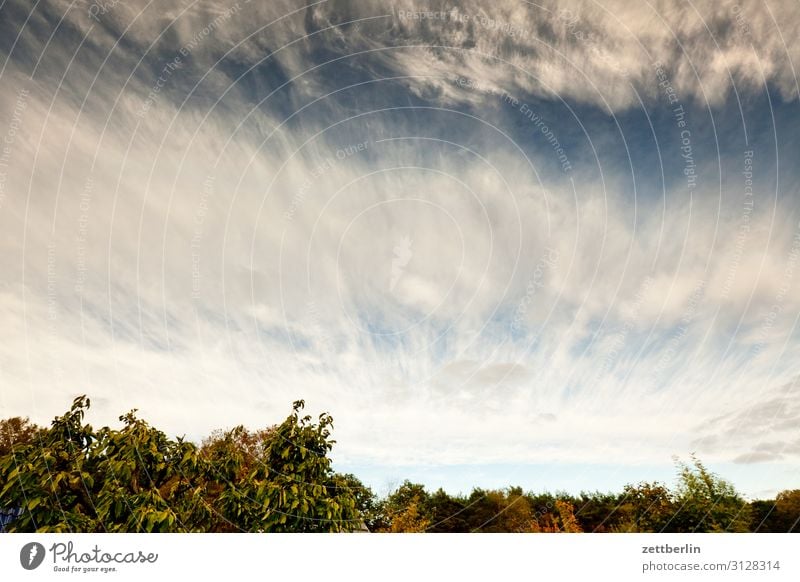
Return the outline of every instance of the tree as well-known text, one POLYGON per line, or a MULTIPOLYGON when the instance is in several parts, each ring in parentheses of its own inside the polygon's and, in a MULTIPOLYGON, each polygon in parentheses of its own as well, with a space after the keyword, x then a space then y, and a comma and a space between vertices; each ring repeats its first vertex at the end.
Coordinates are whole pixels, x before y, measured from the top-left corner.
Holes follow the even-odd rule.
POLYGON ((0 459, 0 507, 19 507, 23 513, 7 528, 12 531, 132 532, 145 531, 348 531, 361 524, 352 492, 341 487, 327 457, 334 441, 330 440, 331 417, 323 413, 315 425, 309 416, 298 418, 304 402, 295 402, 292 414, 278 427, 265 433, 258 433, 255 441, 239 427, 219 435, 202 452, 193 444, 180 439, 172 440, 131 413, 120 417, 124 427, 95 430, 83 421, 90 400, 79 396, 65 415, 56 418, 49 429, 43 430, 34 444, 21 445, 0 459))
POLYGON ((692 456, 692 466, 677 461, 679 476, 678 484, 675 494, 675 513, 665 526, 667 532, 748 532, 751 519, 749 506, 729 482, 710 472, 696 457, 692 456))
POLYGON ((213 463, 228 459, 232 457, 238 460, 238 468, 242 471, 247 472, 251 470, 258 464, 265 462, 266 446, 277 428, 273 426, 255 431, 251 431, 240 425, 227 431, 219 430, 213 431, 211 435, 202 441, 199 452, 203 458, 213 463))
POLYGON ((181 438, 173 439, 138 417, 135 410, 119 417, 122 427, 95 429, 84 421, 91 401, 81 395, 64 415, 56 417, 49 428, 39 428, 21 417, 0 421, 0 528, 24 532, 330 532, 363 530, 397 532, 553 532, 618 531, 635 532, 756 531, 787 532, 800 530, 800 490, 784 490, 773 500, 745 502, 732 485, 714 474, 693 456, 690 464, 677 463, 678 479, 674 490, 656 482, 625 486, 623 493, 527 494, 520 487, 492 490, 475 489, 468 495, 450 495, 441 489, 430 495, 424 485, 405 481, 382 501, 354 475, 334 473, 329 454, 335 442, 330 438, 334 422, 329 414, 300 416, 305 402, 294 402, 291 414, 280 424, 253 431, 242 426, 215 431, 198 446, 181 438))
POLYGON ((785 532, 800 532, 800 490, 785 490, 778 494, 775 505, 776 531, 785 532))
POLYGON ((786 490, 779 493, 775 500, 759 500, 751 502, 751 507, 753 511, 752 531, 782 533, 796 532, 800 533, 800 490, 786 490))
MULTIPOLYGON (((624 519, 620 512, 620 508, 624 495, 609 493, 597 492, 581 492, 579 496, 569 500, 577 509, 575 515, 583 531, 590 532, 602 532, 617 531, 619 527, 619 522, 624 519)), ((554 500, 548 505, 554 508, 554 500)), ((568 499, 567 495, 562 495, 561 498, 568 499)))
POLYGON ((135 411, 119 418, 125 423, 121 431, 104 428, 96 431, 82 420, 91 403, 88 398, 78 397, 67 413, 55 419, 49 429, 42 430, 35 443, 20 447, 0 460, 0 474, 5 485, 0 492, 0 506, 22 508, 23 512, 10 526, 10 531, 35 531, 39 532, 192 531, 203 530, 209 513, 201 497, 192 494, 202 490, 203 481, 197 471, 196 448, 181 440, 173 441, 135 416, 135 411))
POLYGON ((775 509, 775 499, 769 500, 754 500, 750 502, 750 512, 752 519, 750 530, 753 532, 768 533, 774 532, 773 527, 773 513, 775 509))
POLYGON ((16 417, 12 418, 0 420, 0 457, 4 456, 10 453, 15 445, 26 445, 33 442, 41 429, 36 425, 30 422, 29 418, 16 417))
POLYGON ((638 485, 626 485, 618 509, 620 516, 620 522, 614 526, 614 531, 627 532, 660 532, 666 527, 676 510, 672 493, 663 484, 642 482, 638 485))
POLYGON ((489 505, 496 513, 493 519, 481 527, 480 531, 491 532, 526 533, 541 531, 540 523, 531 504, 520 487, 511 487, 506 490, 495 490, 486 492, 483 502, 489 505))
POLYGON ((469 514, 465 500, 459 496, 450 496, 444 490, 440 488, 430 496, 429 502, 431 517, 431 524, 427 531, 438 533, 462 533, 470 531, 469 525, 467 519, 469 514))
POLYGON ((546 525, 540 527, 540 531, 544 532, 563 533, 581 533, 582 530, 574 514, 574 507, 570 502, 560 499, 555 501, 556 511, 554 514, 549 514, 549 523, 545 522, 546 525))
POLYGON ((490 490, 485 490, 481 488, 474 488, 470 494, 466 501, 466 518, 468 523, 469 531, 478 532, 493 532, 502 531, 499 527, 497 523, 492 524, 498 517, 505 504, 504 495, 500 495, 490 490))
POLYGON ((380 517, 378 501, 377 497, 371 488, 367 486, 353 474, 348 473, 346 474, 337 474, 334 476, 336 491, 344 493, 348 493, 354 497, 356 509, 363 522, 363 527, 359 527, 360 530, 375 531, 379 524, 380 517))
POLYGON ((378 531, 397 533, 417 533, 426 531, 432 522, 432 518, 429 507, 429 495, 423 485, 412 483, 407 480, 385 499, 380 508, 381 518, 381 524, 378 531))
POLYGON ((328 455, 335 442, 329 438, 334 419, 326 413, 320 414, 316 425, 309 415, 299 418, 299 412, 304 408, 304 400, 294 402, 292 414, 276 428, 265 449, 264 463, 251 472, 240 491, 230 488, 226 493, 224 507, 238 518, 241 511, 246 517, 244 522, 248 531, 272 531, 319 532, 350 531, 359 528, 361 522, 353 493, 338 486, 328 455), (243 507, 252 508, 252 513, 242 512, 243 507))
POLYGON ((504 532, 521 533, 538 531, 538 523, 531 507, 520 488, 512 487, 507 492, 503 490, 473 490, 469 511, 474 531, 504 533, 504 532))
POLYGON ((393 515, 388 531, 392 533, 421 533, 426 531, 430 525, 430 519, 427 515, 420 498, 414 496, 405 507, 393 515))
POLYGON ((506 489, 490 490, 475 488, 468 497, 449 495, 441 489, 431 495, 425 491, 424 486, 406 481, 380 504, 384 524, 378 531, 399 532, 476 532, 499 533, 566 532, 581 532, 582 528, 575 516, 571 501, 547 497, 546 508, 536 506, 543 499, 524 493, 520 486, 506 489))

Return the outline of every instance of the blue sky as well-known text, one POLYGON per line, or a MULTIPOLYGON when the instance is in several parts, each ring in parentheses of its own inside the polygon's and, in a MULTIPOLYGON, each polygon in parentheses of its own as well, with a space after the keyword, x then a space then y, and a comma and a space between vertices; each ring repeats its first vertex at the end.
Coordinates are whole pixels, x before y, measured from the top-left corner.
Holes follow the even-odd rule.
POLYGON ((681 2, 655 6, 606 1, 569 3, 360 1, 280 2, 137 2, 79 5, 57 0, 42 5, 10 0, 0 6, 0 140, 0 241, 4 276, 0 288, 0 411, 45 423, 82 392, 93 397, 92 422, 105 424, 132 407, 166 431, 194 438, 240 422, 255 428, 282 420, 298 397, 336 419, 335 462, 381 490, 406 477, 455 491, 514 484, 533 489, 606 490, 644 479, 672 479, 674 457, 695 453, 752 497, 798 486, 799 371, 800 187, 798 180, 798 11, 783 3, 681 2))

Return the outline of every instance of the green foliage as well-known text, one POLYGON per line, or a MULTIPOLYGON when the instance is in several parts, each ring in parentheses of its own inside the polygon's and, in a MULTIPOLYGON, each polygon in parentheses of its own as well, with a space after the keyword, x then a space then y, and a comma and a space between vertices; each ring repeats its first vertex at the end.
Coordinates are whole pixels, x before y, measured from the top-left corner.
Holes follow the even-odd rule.
MULTIPOLYGON (((575 515, 583 531, 600 533, 605 532, 616 531, 617 525, 623 518, 620 513, 620 508, 625 495, 599 492, 582 492, 579 496, 572 498, 566 495, 562 497, 571 501, 576 508, 575 515)), ((550 496, 550 507, 553 507, 554 499, 550 496)))
MULTIPOLYGON (((303 401, 296 401, 290 416, 272 432, 270 438, 264 443, 263 457, 243 479, 230 483, 220 492, 216 505, 227 520, 246 531, 311 532, 349 531, 359 528, 361 521, 352 492, 344 488, 333 472, 328 455, 335 441, 329 439, 333 421, 328 414, 320 414, 317 424, 311 423, 311 416, 298 417, 304 405, 303 401)), ((232 461, 234 474, 239 467, 232 461)))
POLYGON ((470 531, 469 514, 466 501, 458 496, 452 497, 440 488, 429 497, 430 517, 431 524, 427 531, 438 533, 453 532, 465 532, 470 531))
POLYGON ((277 428, 252 434, 240 427, 219 435, 201 450, 182 439, 171 440, 132 413, 119 417, 124 426, 118 430, 105 427, 97 431, 82 421, 91 402, 83 396, 74 401, 70 411, 54 420, 51 427, 38 433, 35 443, 17 445, 12 452, 0 458, 0 507, 20 507, 24 513, 8 527, 11 531, 76 532, 303 531, 347 531, 361 525, 354 495, 332 471, 328 455, 334 441, 330 440, 331 417, 323 413, 315 425, 309 416, 298 418, 304 402, 295 402, 292 414, 277 428))
POLYGON ((618 509, 620 520, 614 527, 614 531, 625 532, 661 532, 667 527, 676 510, 672 494, 665 486, 658 483, 649 483, 643 482, 637 485, 627 485, 624 490, 623 497, 619 504, 618 509))
POLYGON ((380 521, 380 509, 377 497, 371 488, 365 486, 355 475, 349 474, 336 474, 334 477, 336 491, 342 494, 348 494, 354 497, 356 509, 362 521, 358 528, 361 531, 375 531, 379 525, 380 521))
POLYGON ((58 532, 195 531, 202 529, 203 517, 210 513, 199 496, 195 497, 191 493, 202 488, 202 478, 197 472, 196 448, 181 440, 173 441, 135 416, 135 411, 120 417, 124 424, 121 430, 105 428, 96 431, 82 420, 90 404, 89 398, 79 397, 74 401, 70 411, 54 420, 50 429, 42 430, 35 443, 20 447, 0 460, 0 482, 5 483, 0 493, 0 507, 22 507, 24 513, 9 526, 12 531, 58 532))
POLYGON ((730 483, 707 470, 705 466, 692 455, 692 466, 678 462, 679 480, 674 496, 675 509, 674 515, 667 525, 669 531, 678 532, 748 532, 751 519, 749 506, 730 483))
POLYGON ((282 424, 251 432, 243 426, 215 432, 198 447, 180 438, 172 439, 136 416, 136 410, 120 417, 121 429, 95 428, 84 422, 90 399, 81 396, 45 430, 20 417, 0 421, 0 508, 23 510, 7 529, 14 532, 321 532, 362 531, 411 532, 704 532, 743 531, 787 532, 800 530, 800 490, 784 491, 773 500, 746 503, 730 483, 713 474, 693 456, 689 465, 677 462, 678 482, 674 490, 656 482, 627 485, 622 493, 527 494, 519 487, 497 490, 474 489, 469 495, 450 495, 441 489, 430 494, 422 484, 406 481, 381 501, 353 474, 335 474, 330 462, 332 417, 322 413, 316 420, 302 413, 304 401, 295 402, 291 413, 282 424))

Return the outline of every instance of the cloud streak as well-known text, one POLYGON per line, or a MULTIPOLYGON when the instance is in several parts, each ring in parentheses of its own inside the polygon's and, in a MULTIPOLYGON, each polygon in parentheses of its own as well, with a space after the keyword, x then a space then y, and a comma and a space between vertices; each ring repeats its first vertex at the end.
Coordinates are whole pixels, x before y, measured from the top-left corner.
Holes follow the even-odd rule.
POLYGON ((0 371, 3 411, 46 421, 75 393, 90 393, 106 422, 130 406, 172 431, 196 437, 219 425, 273 423, 298 396, 337 418, 337 459, 350 464, 595 463, 618 458, 626 465, 658 463, 696 448, 713 461, 763 462, 795 459, 800 452, 790 427, 796 366, 800 236, 796 168, 779 163, 797 151, 787 132, 796 127, 796 16, 789 6, 700 3, 689 5, 462 3, 459 7, 403 2, 242 3, 116 3, 103 12, 58 1, 32 12, 21 1, 4 4, 1 130, 5 136, 1 204, 0 371))

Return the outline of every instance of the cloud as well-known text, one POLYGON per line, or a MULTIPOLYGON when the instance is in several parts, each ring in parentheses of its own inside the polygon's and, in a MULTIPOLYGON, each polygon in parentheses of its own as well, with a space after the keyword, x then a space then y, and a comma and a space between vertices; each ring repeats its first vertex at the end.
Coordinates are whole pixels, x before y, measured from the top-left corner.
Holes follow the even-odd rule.
POLYGON ((362 14, 391 14, 391 19, 366 22, 348 42, 361 50, 377 50, 388 45, 399 48, 380 52, 381 65, 414 78, 407 81, 414 92, 456 102, 464 100, 451 81, 454 75, 466 78, 488 90, 539 94, 546 98, 589 103, 614 112, 638 105, 640 100, 651 101, 663 90, 656 75, 656 62, 668 72, 669 83, 683 100, 720 105, 734 88, 743 95, 758 90, 766 83, 775 86, 785 100, 798 98, 798 84, 792 64, 800 55, 797 45, 791 42, 800 28, 800 21, 787 3, 771 2, 759 7, 733 2, 694 2, 690 5, 637 4, 621 1, 592 2, 490 3, 473 0, 453 6, 443 1, 421 4, 412 0, 393 2, 343 2, 320 5, 314 9, 315 20, 327 23, 350 20, 362 14))
MULTIPOLYGON (((299 397, 337 417, 337 455, 348 461, 436 463, 658 461, 693 447, 725 460, 786 459, 797 453, 790 435, 794 403, 780 388, 797 373, 798 210, 776 159, 762 143, 776 131, 763 112, 762 75, 776 92, 775 115, 790 115, 794 97, 791 69, 797 43, 780 48, 796 25, 794 13, 777 5, 747 16, 747 35, 734 5, 675 8, 606 4, 546 5, 466 3, 443 17, 413 17, 422 7, 411 3, 323 2, 302 11, 290 3, 167 3, 138 12, 133 4, 116 4, 94 21, 84 8, 61 3, 38 8, 9 53, 0 96, 0 139, 7 135, 24 90, 1 198, 0 369, 3 413, 32 415, 40 422, 61 411, 76 392, 92 395, 105 422, 132 406, 167 430, 196 437, 219 425, 275 423, 299 397), (659 60, 690 115, 699 181, 688 189, 681 138, 652 65, 659 60), (729 99, 733 86, 739 91, 753 139, 756 204, 747 204, 738 127, 741 117, 729 99), (49 46, 43 28, 64 17, 49 46), (716 136, 702 104, 712 102, 716 136)), ((20 23, 24 4, 11 2, 8 9, 20 23)))
POLYGON ((747 452, 735 456, 733 462, 747 464, 787 459, 800 455, 800 441, 796 437, 796 428, 800 419, 800 393, 798 389, 798 378, 777 389, 769 389, 757 393, 746 402, 741 404, 733 411, 717 417, 704 425, 700 432, 707 435, 696 440, 694 444, 698 446, 700 451, 722 452, 727 453, 747 449, 747 452))

